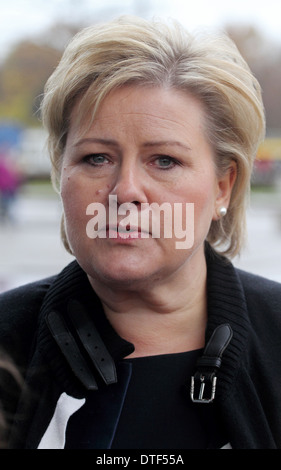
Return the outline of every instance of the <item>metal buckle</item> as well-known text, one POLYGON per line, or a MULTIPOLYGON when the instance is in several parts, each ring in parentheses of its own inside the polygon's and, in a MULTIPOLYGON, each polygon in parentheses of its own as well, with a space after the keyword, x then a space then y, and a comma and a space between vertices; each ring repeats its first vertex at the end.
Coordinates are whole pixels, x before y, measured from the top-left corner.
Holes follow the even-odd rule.
POLYGON ((212 380, 211 397, 209 398, 204 398, 204 392, 206 383, 205 380, 205 376, 201 374, 200 379, 201 384, 200 387, 199 396, 198 398, 194 398, 194 393, 195 383, 194 376, 191 377, 191 385, 190 394, 192 402, 197 403, 203 403, 207 404, 213 402, 214 398, 215 398, 216 388, 217 377, 215 375, 212 380))

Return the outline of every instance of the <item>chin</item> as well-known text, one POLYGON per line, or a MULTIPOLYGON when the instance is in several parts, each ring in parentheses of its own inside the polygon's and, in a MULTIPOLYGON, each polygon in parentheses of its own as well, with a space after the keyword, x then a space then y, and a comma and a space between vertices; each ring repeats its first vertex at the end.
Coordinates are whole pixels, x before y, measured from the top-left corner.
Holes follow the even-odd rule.
POLYGON ((89 279, 103 284, 113 288, 113 287, 132 290, 130 289, 148 285, 150 285, 156 279, 160 277, 155 271, 151 271, 151 266, 147 269, 135 265, 130 267, 128 262, 126 265, 123 263, 117 264, 111 263, 107 267, 104 262, 100 265, 94 262, 90 265, 88 260, 85 264, 80 263, 81 266, 89 276, 89 279))
POLYGON ((100 272, 96 275, 96 279, 105 283, 109 285, 119 286, 124 288, 134 286, 145 284, 148 282, 152 283, 151 282, 153 275, 152 273, 148 273, 136 272, 132 270, 124 270, 122 268, 114 270, 114 272, 110 271, 106 271, 100 272))

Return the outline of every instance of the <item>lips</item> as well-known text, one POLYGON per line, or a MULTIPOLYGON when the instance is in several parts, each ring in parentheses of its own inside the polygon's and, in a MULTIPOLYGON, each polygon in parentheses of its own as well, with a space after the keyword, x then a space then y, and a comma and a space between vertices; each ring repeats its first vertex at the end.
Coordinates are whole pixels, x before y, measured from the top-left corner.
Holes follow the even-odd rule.
MULTIPOLYGON (((120 224, 119 224, 117 229, 119 233, 134 232, 141 232, 141 231, 140 227, 136 226, 132 226, 128 225, 127 226, 123 226, 120 224)), ((115 229, 116 231, 116 227, 110 226, 108 226, 108 229, 114 230, 115 229)))
POLYGON ((118 227, 109 225, 106 226, 106 231, 108 239, 109 238, 133 239, 140 238, 149 238, 150 234, 148 231, 140 229, 142 227, 129 225, 125 226, 121 226, 119 223, 118 227))
POLYGON ((115 226, 110 226, 110 225, 106 227, 107 233, 119 234, 120 236, 136 234, 138 235, 140 232, 139 227, 135 226, 121 226, 120 223, 117 227, 115 226))

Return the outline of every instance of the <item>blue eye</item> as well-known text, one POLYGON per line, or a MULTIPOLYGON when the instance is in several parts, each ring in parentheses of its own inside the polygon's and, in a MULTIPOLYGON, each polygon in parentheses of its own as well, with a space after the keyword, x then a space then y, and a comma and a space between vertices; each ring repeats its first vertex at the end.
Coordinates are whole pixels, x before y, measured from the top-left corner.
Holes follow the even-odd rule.
POLYGON ((102 154, 92 154, 90 155, 86 155, 88 156, 84 157, 84 161, 94 166, 100 166, 106 163, 108 163, 108 159, 102 154))
POLYGON ((174 158, 167 156, 161 156, 156 159, 157 164, 158 162, 158 167, 165 170, 165 169, 169 169, 174 167, 177 163, 177 162, 174 158))

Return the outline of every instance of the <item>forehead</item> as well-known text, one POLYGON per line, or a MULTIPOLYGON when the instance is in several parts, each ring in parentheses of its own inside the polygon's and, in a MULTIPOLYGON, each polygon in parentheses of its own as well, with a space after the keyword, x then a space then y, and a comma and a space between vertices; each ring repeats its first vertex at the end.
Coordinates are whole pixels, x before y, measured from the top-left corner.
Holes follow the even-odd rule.
POLYGON ((136 129, 139 133, 145 126, 147 131, 155 132, 156 130, 166 132, 185 132, 189 129, 193 131, 203 132, 205 114, 203 106, 198 99, 187 92, 161 87, 124 86, 124 87, 113 90, 107 94, 96 110, 91 109, 86 111, 83 106, 83 97, 77 100, 71 114, 70 127, 71 132, 79 135, 91 132, 105 131, 110 132, 111 127, 128 130, 135 126, 136 129))

